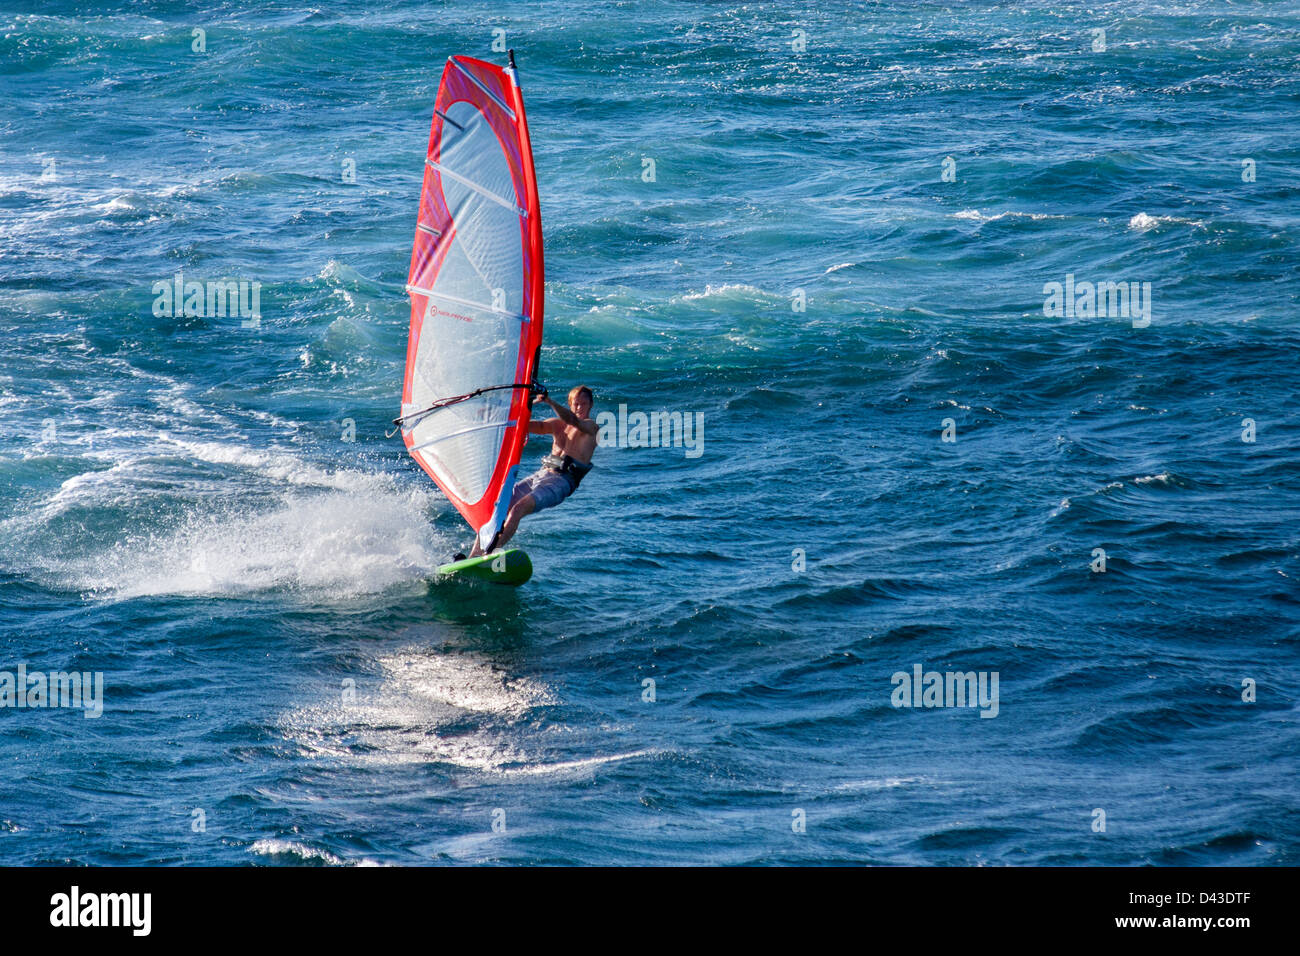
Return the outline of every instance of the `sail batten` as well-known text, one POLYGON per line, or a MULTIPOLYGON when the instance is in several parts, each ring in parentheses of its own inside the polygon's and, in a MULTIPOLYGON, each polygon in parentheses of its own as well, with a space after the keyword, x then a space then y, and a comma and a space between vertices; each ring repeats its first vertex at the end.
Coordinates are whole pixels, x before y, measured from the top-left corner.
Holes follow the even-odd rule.
POLYGON ((445 293, 419 287, 407 285, 407 291, 429 297, 439 298, 486 312, 498 312, 512 317, 523 322, 529 321, 529 316, 518 313, 509 313, 485 304, 470 301, 445 293))
MULTIPOLYGON (((467 58, 459 57, 454 57, 449 60, 448 66, 459 70, 493 102, 513 120, 516 118, 514 112, 499 95, 490 89, 473 73, 461 65, 461 61, 467 60, 467 58)), ((502 76, 506 74, 506 70, 501 70, 502 76)))
POLYGON ((482 60, 452 57, 443 72, 434 108, 407 286, 412 308, 402 409, 425 409, 450 396, 472 396, 402 422, 402 436, 409 452, 447 496, 486 545, 500 527, 527 431, 531 398, 527 385, 534 380, 542 330, 543 266, 539 206, 526 118, 518 85, 508 71, 482 60))
POLYGON ((427 164, 435 169, 444 176, 449 177, 466 186, 479 194, 508 209, 517 211, 521 216, 527 217, 527 210, 519 206, 469 178, 431 160, 426 160, 427 164))

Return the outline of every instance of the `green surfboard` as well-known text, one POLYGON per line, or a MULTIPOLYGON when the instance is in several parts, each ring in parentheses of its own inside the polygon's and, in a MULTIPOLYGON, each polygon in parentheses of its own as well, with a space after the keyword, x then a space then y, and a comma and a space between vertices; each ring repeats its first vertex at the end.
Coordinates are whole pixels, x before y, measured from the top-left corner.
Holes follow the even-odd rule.
POLYGON ((518 549, 511 549, 465 559, 438 567, 439 575, 458 580, 475 580, 514 586, 522 585, 530 579, 532 572, 532 564, 526 553, 518 549))

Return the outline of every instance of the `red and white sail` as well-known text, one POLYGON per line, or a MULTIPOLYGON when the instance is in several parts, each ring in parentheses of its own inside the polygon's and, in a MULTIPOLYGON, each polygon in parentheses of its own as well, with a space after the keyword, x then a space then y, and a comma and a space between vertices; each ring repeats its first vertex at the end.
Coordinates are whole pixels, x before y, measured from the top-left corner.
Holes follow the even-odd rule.
POLYGON ((411 302, 409 341, 402 399, 402 437, 411 455, 439 486, 487 546, 503 522, 522 449, 528 437, 531 396, 526 386, 534 381, 543 326, 543 254, 539 203, 526 118, 515 70, 457 55, 446 62, 436 100, 407 287, 411 302), (435 402, 483 388, 496 388, 473 398, 421 413, 435 402))

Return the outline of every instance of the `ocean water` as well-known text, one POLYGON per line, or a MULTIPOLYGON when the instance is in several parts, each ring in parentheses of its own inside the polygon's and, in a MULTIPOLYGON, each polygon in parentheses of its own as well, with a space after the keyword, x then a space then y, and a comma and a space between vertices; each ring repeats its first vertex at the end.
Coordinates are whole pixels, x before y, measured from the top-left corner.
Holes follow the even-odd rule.
POLYGON ((102 672, 104 712, 0 707, 0 864, 1300 864, 1299 591, 1300 10, 1292 3, 541 3, 216 4, 128 3, 92 14, 59 1, 5 6, 0 30, 0 670, 102 672), (577 496, 522 526, 536 577, 519 590, 436 583, 433 571, 470 533, 386 428, 398 411, 409 308, 403 293, 433 98, 445 57, 458 52, 499 61, 496 28, 516 51, 531 124, 548 259, 544 380, 593 387, 598 411, 680 412, 703 425, 695 447, 603 447, 577 496), (260 327, 229 317, 155 317, 153 283, 184 278, 260 282, 260 327), (895 707, 895 673, 996 673, 997 706, 895 707), (1046 314, 1047 284, 1136 282, 1149 314, 1046 314))

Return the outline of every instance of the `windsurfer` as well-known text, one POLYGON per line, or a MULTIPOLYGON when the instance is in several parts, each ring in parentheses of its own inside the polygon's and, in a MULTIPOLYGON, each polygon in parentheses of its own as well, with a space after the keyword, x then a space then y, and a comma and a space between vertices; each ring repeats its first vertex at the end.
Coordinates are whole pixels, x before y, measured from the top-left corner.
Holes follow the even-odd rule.
MULTIPOLYGON (((529 434, 550 435, 553 440, 551 454, 544 456, 542 468, 514 485, 507 516, 494 545, 501 550, 514 534, 523 518, 533 513, 559 504, 576 490, 583 477, 592 469, 591 458, 597 446, 598 426, 590 416, 593 403, 593 392, 584 384, 569 390, 567 408, 559 405, 543 390, 538 397, 555 411, 557 418, 530 421, 529 434)), ((470 557, 480 555, 482 551, 476 539, 470 557)))

